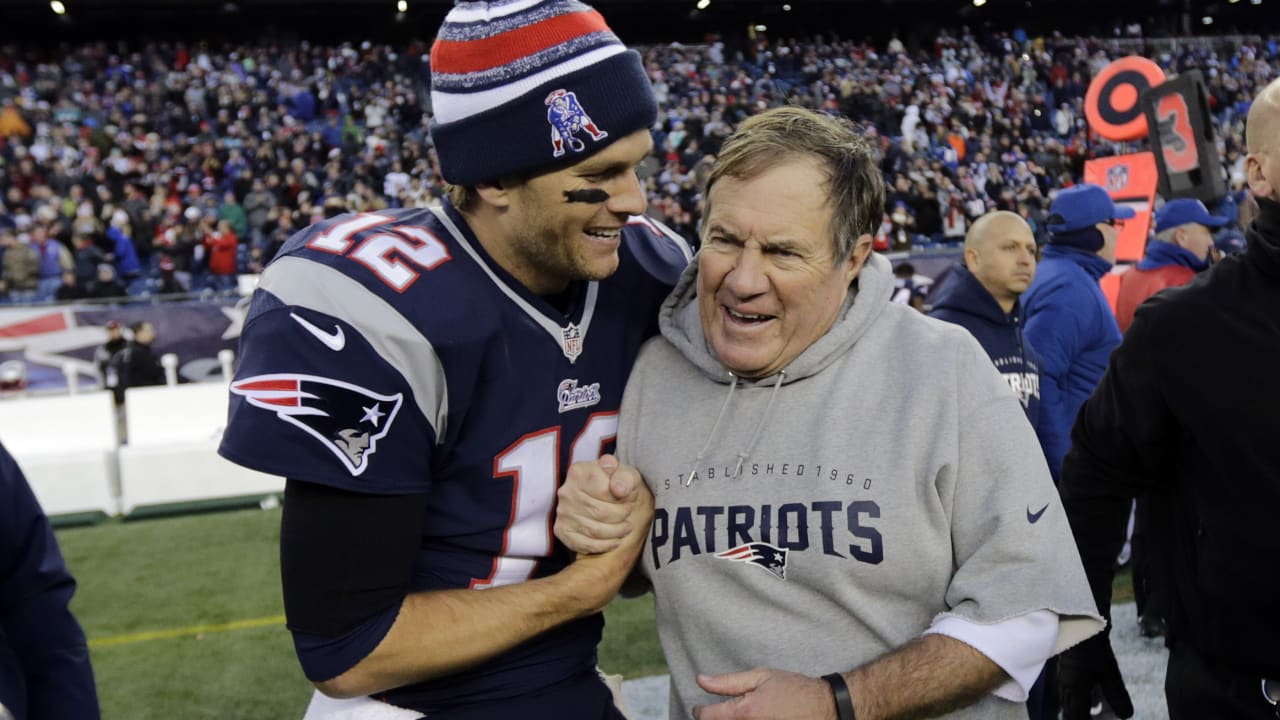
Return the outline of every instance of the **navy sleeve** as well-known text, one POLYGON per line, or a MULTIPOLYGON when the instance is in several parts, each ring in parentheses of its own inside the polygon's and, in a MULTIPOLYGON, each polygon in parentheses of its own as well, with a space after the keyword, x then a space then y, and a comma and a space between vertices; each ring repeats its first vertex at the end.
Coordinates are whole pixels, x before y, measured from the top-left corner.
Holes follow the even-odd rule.
POLYGON ((692 258, 692 252, 684 238, 661 223, 645 216, 637 216, 628 222, 627 229, 634 228, 640 232, 625 232, 624 237, 630 250, 647 273, 668 286, 674 286, 692 258))
POLYGON ((436 405, 412 384, 433 376, 430 355, 417 354, 414 379, 408 379, 396 357, 405 351, 382 336, 374 318, 342 318, 297 305, 285 305, 269 293, 259 289, 241 338, 239 366, 232 384, 228 423, 219 452, 234 462, 267 473, 314 482, 343 490, 376 494, 425 493, 429 488, 431 451, 434 446, 436 405))
MULTIPOLYGON (((66 567, 50 526, 19 467, 6 450, 0 446, 0 646, 11 661, 16 658, 25 688, 0 687, 0 698, 27 697, 27 716, 34 718, 71 718, 97 720, 99 711, 87 644, 83 631, 68 608, 76 583, 66 567)), ((0 673, 11 678, 16 674, 0 673)))

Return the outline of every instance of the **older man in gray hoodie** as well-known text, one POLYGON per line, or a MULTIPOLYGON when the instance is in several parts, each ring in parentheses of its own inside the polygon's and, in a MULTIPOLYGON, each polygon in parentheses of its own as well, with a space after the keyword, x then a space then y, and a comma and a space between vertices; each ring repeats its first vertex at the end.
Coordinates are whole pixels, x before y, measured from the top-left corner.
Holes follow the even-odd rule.
POLYGON ((869 251, 885 193, 868 144, 846 123, 805 109, 781 108, 752 117, 725 144, 710 177, 702 250, 660 311, 661 334, 643 347, 622 401, 617 457, 573 466, 561 492, 557 535, 578 552, 604 551, 626 526, 629 508, 649 502, 639 477, 655 497, 654 522, 638 567, 655 591, 659 634, 672 675, 671 717, 871 718, 944 715, 955 718, 1024 718, 1026 693, 1047 658, 1102 628, 1043 456, 1021 406, 980 346, 966 331, 887 302, 893 278, 887 260, 869 251))

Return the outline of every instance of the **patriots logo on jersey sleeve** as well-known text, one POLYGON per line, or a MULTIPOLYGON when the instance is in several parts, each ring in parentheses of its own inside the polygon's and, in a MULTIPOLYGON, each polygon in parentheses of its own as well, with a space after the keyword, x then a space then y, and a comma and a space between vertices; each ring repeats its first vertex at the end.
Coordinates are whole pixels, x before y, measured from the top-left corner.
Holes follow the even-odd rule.
POLYGON ((243 396, 250 405, 274 412, 278 418, 297 427, 323 443, 343 464, 353 476, 360 476, 368 467, 370 457, 376 450, 377 442, 387 434, 402 404, 403 394, 383 395, 353 384, 318 376, 282 373, 254 376, 233 382, 230 392, 243 396))
POLYGON ((741 545, 726 551, 717 554, 716 557, 736 562, 750 563, 763 569, 780 579, 785 580, 788 550, 780 548, 764 542, 754 542, 741 545))

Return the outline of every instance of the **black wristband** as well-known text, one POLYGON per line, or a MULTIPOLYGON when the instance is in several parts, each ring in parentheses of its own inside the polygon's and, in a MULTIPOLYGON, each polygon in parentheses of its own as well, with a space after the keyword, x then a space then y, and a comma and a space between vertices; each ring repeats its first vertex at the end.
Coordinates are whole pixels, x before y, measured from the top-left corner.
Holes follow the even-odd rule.
POLYGON ((832 673, 821 677, 830 685, 833 693, 838 720, 856 720, 854 709, 850 692, 846 682, 841 673, 832 673))

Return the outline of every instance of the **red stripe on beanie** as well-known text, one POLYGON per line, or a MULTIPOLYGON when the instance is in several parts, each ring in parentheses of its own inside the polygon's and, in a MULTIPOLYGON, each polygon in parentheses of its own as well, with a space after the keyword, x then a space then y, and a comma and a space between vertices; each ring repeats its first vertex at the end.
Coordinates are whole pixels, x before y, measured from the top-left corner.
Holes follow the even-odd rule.
POLYGON ((488 70, 537 53, 574 38, 591 33, 609 30, 604 18, 594 9, 588 11, 569 13, 483 39, 463 41, 436 40, 430 54, 432 71, 437 73, 460 74, 488 70))

